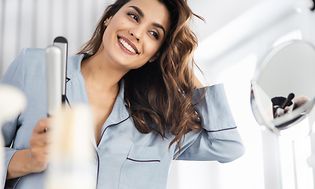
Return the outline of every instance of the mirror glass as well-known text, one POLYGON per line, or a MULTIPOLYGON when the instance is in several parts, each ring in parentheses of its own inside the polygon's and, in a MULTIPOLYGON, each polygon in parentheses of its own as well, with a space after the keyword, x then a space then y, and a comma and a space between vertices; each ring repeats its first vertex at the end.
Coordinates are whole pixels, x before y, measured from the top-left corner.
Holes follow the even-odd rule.
POLYGON ((253 113, 258 123, 267 127, 275 132, 291 127, 303 119, 311 110, 314 104, 315 98, 315 49, 313 45, 304 41, 296 40, 284 43, 271 50, 264 58, 257 67, 253 78, 251 82, 251 104, 253 113))

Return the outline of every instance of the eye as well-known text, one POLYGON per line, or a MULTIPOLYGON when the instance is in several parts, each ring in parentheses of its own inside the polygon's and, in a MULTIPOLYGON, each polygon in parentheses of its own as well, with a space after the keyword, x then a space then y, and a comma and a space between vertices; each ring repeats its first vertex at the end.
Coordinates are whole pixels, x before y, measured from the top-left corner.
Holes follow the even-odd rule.
POLYGON ((151 31, 149 32, 151 35, 152 36, 157 40, 158 40, 160 36, 159 36, 158 32, 154 31, 151 31))
POLYGON ((128 12, 127 15, 131 18, 137 22, 139 22, 140 18, 137 14, 132 12, 128 12))

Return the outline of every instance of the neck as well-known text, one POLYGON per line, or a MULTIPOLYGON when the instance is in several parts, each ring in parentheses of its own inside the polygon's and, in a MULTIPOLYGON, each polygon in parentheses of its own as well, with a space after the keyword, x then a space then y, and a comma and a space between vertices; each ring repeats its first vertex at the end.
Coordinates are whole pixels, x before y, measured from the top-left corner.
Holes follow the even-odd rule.
POLYGON ((86 83, 96 89, 103 91, 114 91, 118 90, 118 84, 121 79, 127 72, 120 69, 119 69, 113 65, 116 65, 109 62, 105 60, 107 59, 100 53, 97 53, 91 57, 83 62, 81 66, 82 73, 84 77, 86 83))

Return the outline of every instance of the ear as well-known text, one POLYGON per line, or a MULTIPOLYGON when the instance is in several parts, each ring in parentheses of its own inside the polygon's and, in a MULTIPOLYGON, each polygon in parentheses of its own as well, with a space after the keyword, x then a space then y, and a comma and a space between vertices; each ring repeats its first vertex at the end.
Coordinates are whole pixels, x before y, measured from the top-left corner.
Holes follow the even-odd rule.
POLYGON ((112 18, 112 16, 108 18, 104 21, 104 24, 106 28, 109 24, 112 18))

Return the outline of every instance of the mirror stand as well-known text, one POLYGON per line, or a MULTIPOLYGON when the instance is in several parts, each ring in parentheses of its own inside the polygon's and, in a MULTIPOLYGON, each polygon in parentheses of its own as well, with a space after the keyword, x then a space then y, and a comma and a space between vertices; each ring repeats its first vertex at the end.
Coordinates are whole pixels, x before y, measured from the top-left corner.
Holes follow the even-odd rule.
POLYGON ((315 189, 315 122, 312 127, 312 132, 310 134, 311 151, 311 154, 309 158, 308 159, 308 165, 312 168, 313 176, 313 184, 315 189))
POLYGON ((279 135, 266 128, 262 128, 261 135, 262 137, 263 149, 264 175, 265 189, 312 189, 315 187, 314 183, 315 179, 314 177, 315 159, 315 139, 315 133, 309 133, 308 119, 306 118, 295 126, 303 128, 303 132, 299 132, 298 136, 294 136, 294 130, 290 130, 291 133, 281 131, 279 135))

